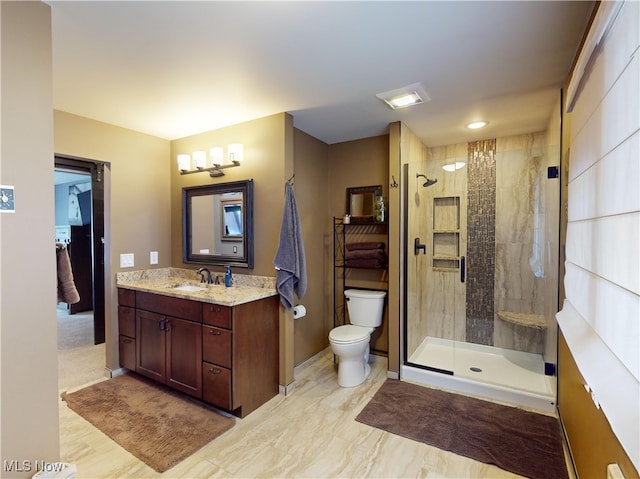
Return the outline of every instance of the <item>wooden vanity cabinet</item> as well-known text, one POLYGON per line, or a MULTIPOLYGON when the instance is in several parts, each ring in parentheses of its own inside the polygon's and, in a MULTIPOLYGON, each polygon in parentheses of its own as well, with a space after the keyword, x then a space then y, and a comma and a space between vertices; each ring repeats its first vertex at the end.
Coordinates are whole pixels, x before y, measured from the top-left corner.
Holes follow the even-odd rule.
POLYGON ((135 308, 135 291, 119 288, 118 291, 118 303, 119 351, 120 367, 126 368, 130 370, 135 370, 136 364, 136 331, 135 308))
POLYGON ((203 304, 203 400, 214 405, 231 411, 240 417, 245 416, 278 394, 279 388, 278 367, 279 344, 278 313, 278 296, 263 299, 230 307, 211 304, 203 304))
POLYGON ((279 299, 274 296, 230 307, 140 291, 119 288, 118 316, 120 337, 120 362, 122 366, 242 417, 247 415, 279 393, 279 329, 278 325, 279 299))
POLYGON ((202 306, 199 302, 138 291, 136 297, 136 363, 135 372, 163 383, 192 396, 202 399, 202 306))

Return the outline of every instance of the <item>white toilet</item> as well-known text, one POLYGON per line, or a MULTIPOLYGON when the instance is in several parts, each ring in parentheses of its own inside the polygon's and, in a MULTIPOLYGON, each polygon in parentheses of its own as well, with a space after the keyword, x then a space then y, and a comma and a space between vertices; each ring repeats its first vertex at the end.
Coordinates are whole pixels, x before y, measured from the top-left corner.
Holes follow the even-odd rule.
POLYGON ((386 292, 354 289, 347 289, 344 293, 351 324, 340 326, 332 329, 329 335, 329 339, 332 351, 338 358, 338 384, 342 387, 353 387, 362 383, 368 376, 371 369, 368 363, 370 335, 376 328, 381 325, 386 292))

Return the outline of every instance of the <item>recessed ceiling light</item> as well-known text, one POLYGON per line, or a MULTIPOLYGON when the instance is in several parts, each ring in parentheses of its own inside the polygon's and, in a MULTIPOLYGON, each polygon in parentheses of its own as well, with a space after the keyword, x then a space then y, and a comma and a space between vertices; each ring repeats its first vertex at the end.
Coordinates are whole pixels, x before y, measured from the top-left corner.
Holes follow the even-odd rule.
POLYGON ((484 121, 475 121, 477 122, 473 122, 466 125, 467 128, 472 129, 476 129, 484 127, 484 126, 488 125, 488 122, 484 121))
POLYGON ((456 161, 442 166, 443 170, 447 171, 448 172, 452 172, 462 168, 465 166, 465 162, 460 161, 456 161))
POLYGON ((386 102, 394 110, 430 101, 430 98, 420 83, 415 83, 402 88, 397 89, 377 94, 376 97, 386 102))

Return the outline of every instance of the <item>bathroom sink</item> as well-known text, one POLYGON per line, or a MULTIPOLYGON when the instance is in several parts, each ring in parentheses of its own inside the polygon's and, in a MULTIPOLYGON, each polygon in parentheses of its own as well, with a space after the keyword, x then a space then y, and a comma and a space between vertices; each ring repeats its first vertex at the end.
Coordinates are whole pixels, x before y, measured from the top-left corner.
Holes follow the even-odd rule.
POLYGON ((207 288, 189 284, 180 284, 178 285, 170 286, 170 288, 179 291, 192 292, 203 291, 207 288))

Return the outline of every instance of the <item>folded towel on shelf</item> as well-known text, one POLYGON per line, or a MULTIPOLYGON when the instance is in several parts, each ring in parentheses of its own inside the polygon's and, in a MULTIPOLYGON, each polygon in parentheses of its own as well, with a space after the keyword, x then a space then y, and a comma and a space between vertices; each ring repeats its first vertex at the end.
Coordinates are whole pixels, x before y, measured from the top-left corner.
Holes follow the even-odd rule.
POLYGON ((58 302, 64 302, 70 304, 74 304, 80 302, 80 297, 75 285, 74 280, 71 263, 66 246, 62 246, 56 245, 57 277, 57 296, 58 302))
POLYGON ((346 244, 346 250, 348 251, 359 250, 363 250, 380 249, 384 250, 385 246, 385 242, 357 242, 355 243, 350 243, 346 244))
POLYGON ((345 260, 345 266, 351 268, 357 268, 380 269, 387 267, 387 261, 373 258, 368 259, 351 259, 345 260))
POLYGON ((383 250, 379 249, 368 249, 366 250, 356 250, 346 251, 345 256, 345 260, 358 259, 376 259, 387 262, 387 255, 383 250))

